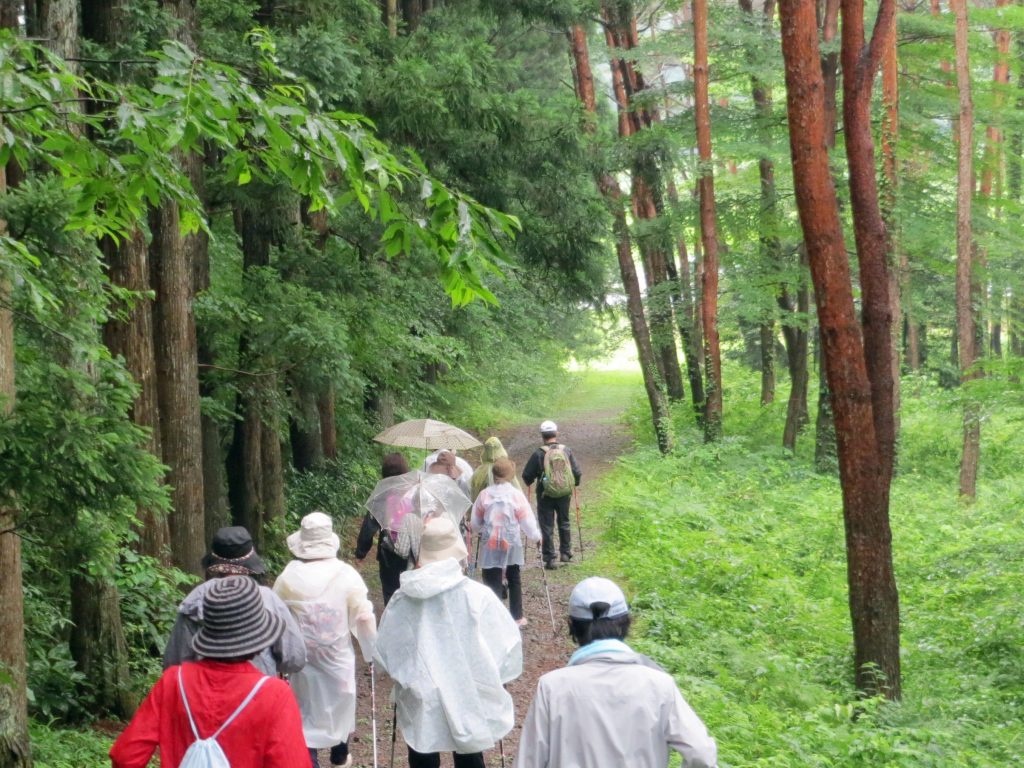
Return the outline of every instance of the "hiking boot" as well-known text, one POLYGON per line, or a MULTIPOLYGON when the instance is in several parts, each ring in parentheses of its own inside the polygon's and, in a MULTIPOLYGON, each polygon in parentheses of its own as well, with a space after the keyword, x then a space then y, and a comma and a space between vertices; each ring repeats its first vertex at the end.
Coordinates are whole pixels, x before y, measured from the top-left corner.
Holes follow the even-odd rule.
POLYGON ((557 570, 559 567, 559 563, 553 559, 545 562, 544 567, 548 570, 557 570))
POLYGON ((572 553, 562 553, 560 556, 560 561, 563 563, 567 563, 571 562, 572 558, 572 553))
POLYGON ((529 624, 529 620, 525 617, 516 620, 516 625, 521 628, 525 627, 529 624))

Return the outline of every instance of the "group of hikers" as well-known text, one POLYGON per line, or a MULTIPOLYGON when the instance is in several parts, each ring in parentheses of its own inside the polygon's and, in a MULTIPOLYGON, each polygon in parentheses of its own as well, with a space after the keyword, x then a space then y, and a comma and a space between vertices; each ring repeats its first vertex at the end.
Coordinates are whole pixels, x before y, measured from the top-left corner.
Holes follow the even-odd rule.
MULTIPOLYGON (((559 442, 556 423, 541 423, 542 445, 530 458, 521 476, 527 490, 536 482, 539 524, 500 440, 488 438, 482 464, 475 471, 452 451, 438 451, 424 462, 424 472, 445 475, 466 489, 473 502, 465 528, 479 536, 474 559, 458 524, 443 514, 413 515, 418 524, 395 531, 368 514, 359 533, 355 555, 361 561, 376 541, 385 607, 378 626, 366 586, 357 570, 337 557, 341 542, 327 514, 312 511, 286 540, 293 558, 270 587, 263 584, 267 571, 245 527, 219 529, 203 561, 206 579, 182 601, 164 656, 165 671, 110 751, 113 768, 144 768, 159 747, 161 765, 170 768, 319 768, 318 751, 329 748, 331 767, 353 766, 348 744, 356 725, 356 644, 370 669, 371 697, 375 697, 375 667, 391 676, 395 723, 407 746, 409 768, 438 768, 441 752, 452 752, 455 768, 484 768, 484 752, 499 747, 505 764, 503 739, 515 726, 513 699, 505 687, 523 672, 521 567, 525 564, 522 537, 540 543, 545 568, 572 560, 569 496, 582 475, 570 449, 559 442), (482 584, 464 574, 467 562, 480 564, 482 584), (554 530, 559 532, 559 555, 554 554, 554 530)), ((521 729, 516 768, 666 768, 671 749, 681 754, 686 768, 714 768, 718 747, 667 673, 625 643, 632 617, 622 589, 606 578, 590 577, 575 585, 569 600, 568 630, 577 647, 566 667, 542 675, 521 729)), ((383 458, 383 478, 408 474, 406 459, 396 452, 383 458)))

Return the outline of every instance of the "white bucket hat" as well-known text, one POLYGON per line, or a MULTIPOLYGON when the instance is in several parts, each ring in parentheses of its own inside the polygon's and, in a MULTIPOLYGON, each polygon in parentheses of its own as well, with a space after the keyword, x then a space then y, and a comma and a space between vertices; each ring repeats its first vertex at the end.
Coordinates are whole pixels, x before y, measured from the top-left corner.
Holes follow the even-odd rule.
POLYGON ((454 523, 446 517, 438 517, 426 520, 421 536, 419 550, 419 565, 423 566, 449 558, 461 561, 468 557, 467 548, 454 523))
POLYGON ((309 514, 302 518, 299 530, 287 536, 287 545, 289 549, 297 558, 305 560, 313 560, 335 557, 341 544, 339 538, 333 531, 331 518, 322 512, 317 511, 309 514))

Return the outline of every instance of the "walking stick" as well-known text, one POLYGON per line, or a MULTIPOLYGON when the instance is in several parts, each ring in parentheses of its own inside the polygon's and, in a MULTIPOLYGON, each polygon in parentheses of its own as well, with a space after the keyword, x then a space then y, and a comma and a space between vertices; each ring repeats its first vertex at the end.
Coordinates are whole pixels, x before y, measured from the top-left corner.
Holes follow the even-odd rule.
POLYGON ((576 514, 576 519, 579 538, 580 559, 581 563, 583 559, 584 547, 582 534, 580 506, 578 498, 578 489, 574 486, 573 493, 575 502, 576 514))
POLYGON ((553 634, 557 633, 548 583, 546 576, 546 568, 544 564, 540 549, 538 547, 538 554, 541 564, 542 578, 547 601, 553 634))
POLYGON ((374 768, 378 767, 377 721, 376 702, 375 677, 375 667, 372 660, 369 665, 370 670, 371 692, 371 708, 372 714, 371 718, 372 726, 373 750, 373 764, 374 768))
POLYGON ((392 733, 391 743, 390 764, 389 762, 390 768, 394 768, 395 747, 397 735, 397 729, 396 725, 397 721, 397 702, 393 706, 392 733))
POLYGON ((502 768, 505 768, 505 756, 503 743, 503 739, 499 739, 499 746, 501 761, 502 768))

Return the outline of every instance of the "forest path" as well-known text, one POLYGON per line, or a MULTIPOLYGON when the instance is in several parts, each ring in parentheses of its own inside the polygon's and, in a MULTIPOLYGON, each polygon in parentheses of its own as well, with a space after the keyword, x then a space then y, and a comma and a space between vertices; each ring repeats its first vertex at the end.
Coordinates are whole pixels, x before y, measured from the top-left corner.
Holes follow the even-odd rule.
MULTIPOLYGON (((504 766, 511 768, 515 758, 521 725, 541 675, 566 664, 573 647, 566 630, 569 594, 579 580, 594 573, 590 565, 596 544, 596 528, 587 519, 587 508, 600 500, 600 478, 610 470, 618 456, 631 447, 631 436, 620 418, 639 390, 639 374, 612 372, 585 376, 583 386, 566 395, 563 408, 554 408, 549 416, 559 424, 560 436, 573 451, 583 472, 578 498, 582 510, 584 545, 582 562, 576 523, 572 520, 574 562, 555 571, 544 571, 532 549, 527 549, 527 561, 522 574, 524 613, 530 623, 522 629, 524 665, 523 674, 508 686, 515 703, 515 726, 504 740, 504 766), (546 575, 557 631, 552 632, 543 576, 546 575)), ((350 743, 355 768, 373 767, 370 713, 370 683, 368 669, 360 663, 357 682, 359 691, 356 732, 350 743)), ((383 672, 377 672, 377 696, 378 766, 390 766, 392 730, 391 682, 383 672)), ((540 443, 538 421, 499 430, 498 434, 520 473, 532 452, 540 443)), ((382 601, 374 550, 359 568, 380 616, 382 601)), ((407 750, 399 731, 394 750, 394 767, 407 768, 407 750)), ((487 768, 502 766, 501 752, 497 748, 485 754, 487 768)), ((452 766, 451 754, 443 754, 441 766, 452 766)), ((327 750, 321 751, 321 766, 329 765, 327 750)), ((467 456, 476 465, 478 450, 467 456)))

